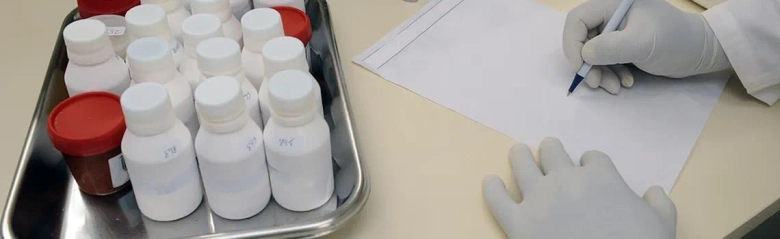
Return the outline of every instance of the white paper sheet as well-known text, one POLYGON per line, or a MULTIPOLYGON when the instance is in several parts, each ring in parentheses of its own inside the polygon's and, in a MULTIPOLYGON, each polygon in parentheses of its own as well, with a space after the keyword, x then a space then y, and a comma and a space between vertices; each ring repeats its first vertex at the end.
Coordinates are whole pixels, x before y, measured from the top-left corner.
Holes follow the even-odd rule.
POLYGON ((386 79, 524 143, 535 146, 545 137, 552 136, 560 138, 576 162, 585 150, 598 149, 610 155, 621 174, 633 190, 641 195, 651 185, 660 185, 669 193, 729 76, 730 71, 682 79, 669 79, 648 75, 635 70, 635 85, 630 89, 621 89, 620 95, 612 95, 601 89, 591 89, 583 82, 569 98, 565 94, 574 74, 574 69, 570 69, 561 48, 565 13, 554 10, 530 0, 432 0, 428 5, 360 56, 355 57, 354 61, 386 79))

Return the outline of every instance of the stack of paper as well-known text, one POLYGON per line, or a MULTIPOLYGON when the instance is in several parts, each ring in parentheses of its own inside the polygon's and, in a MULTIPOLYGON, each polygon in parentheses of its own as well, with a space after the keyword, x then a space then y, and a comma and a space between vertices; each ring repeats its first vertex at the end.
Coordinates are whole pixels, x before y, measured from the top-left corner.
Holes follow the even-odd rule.
POLYGON ((632 88, 622 89, 619 95, 612 95, 603 90, 590 89, 584 83, 568 98, 566 92, 575 71, 568 65, 561 48, 563 26, 565 13, 554 10, 530 0, 431 0, 427 6, 361 55, 356 57, 354 61, 386 79, 524 143, 535 146, 545 137, 552 136, 560 138, 576 162, 585 150, 598 149, 610 155, 621 174, 639 195, 652 185, 659 185, 669 192, 681 170, 731 72, 724 72, 681 79, 667 79, 634 71, 636 80, 632 88))

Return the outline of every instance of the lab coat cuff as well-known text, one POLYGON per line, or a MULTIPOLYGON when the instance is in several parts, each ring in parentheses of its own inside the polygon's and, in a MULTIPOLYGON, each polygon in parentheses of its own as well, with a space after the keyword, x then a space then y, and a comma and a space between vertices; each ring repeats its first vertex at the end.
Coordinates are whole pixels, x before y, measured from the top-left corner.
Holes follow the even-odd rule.
POLYGON ((731 11, 741 7, 741 6, 729 1, 714 7, 702 13, 705 19, 710 26, 722 47, 732 66, 742 82, 748 93, 768 104, 773 104, 779 98, 777 90, 764 90, 768 88, 774 88, 779 83, 776 78, 780 73, 780 69, 770 72, 757 75, 754 72, 765 72, 757 67, 761 66, 752 55, 754 50, 746 34, 739 25, 738 20, 731 11), (761 97, 756 94, 761 92, 761 97))

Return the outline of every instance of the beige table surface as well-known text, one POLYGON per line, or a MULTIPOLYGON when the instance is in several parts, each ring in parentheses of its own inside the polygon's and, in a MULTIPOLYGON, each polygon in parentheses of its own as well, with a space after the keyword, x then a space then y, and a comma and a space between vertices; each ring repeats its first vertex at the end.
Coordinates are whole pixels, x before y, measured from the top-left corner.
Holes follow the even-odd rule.
MULTIPOLYGON (((351 99, 363 159, 371 179, 371 196, 363 211, 344 228, 329 238, 502 238, 503 234, 488 212, 481 195, 481 180, 487 173, 497 173, 513 188, 506 152, 514 142, 510 138, 391 83, 352 63, 350 58, 362 52, 428 2, 408 3, 401 0, 329 0, 334 24, 351 99)), ((678 209, 678 238, 717 238, 741 236, 780 208, 780 107, 766 107, 748 96, 737 79, 732 79, 714 110, 671 194, 678 209)), ((0 16, 0 28, 5 34, 1 39, 0 71, 3 75, 3 83, 0 87, 0 120, 0 192, 8 192, 61 20, 75 5, 75 0, 62 0, 41 2, 24 0, 4 2, 0 16)), ((578 0, 542 0, 552 6, 565 12, 577 4, 578 0)), ((680 7, 693 11, 702 10, 685 0, 672 0, 680 7)), ((5 203, 6 198, 2 195, 0 202, 5 203)))

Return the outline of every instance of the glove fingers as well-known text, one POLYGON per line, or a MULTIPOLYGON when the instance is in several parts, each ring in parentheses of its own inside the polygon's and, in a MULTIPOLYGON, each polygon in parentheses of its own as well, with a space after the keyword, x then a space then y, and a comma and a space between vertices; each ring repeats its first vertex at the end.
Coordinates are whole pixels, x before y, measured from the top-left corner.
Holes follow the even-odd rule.
POLYGON ((536 183, 543 175, 540 169, 536 163, 533 154, 527 146, 523 144, 516 144, 510 151, 508 156, 512 167, 515 180, 522 195, 525 196, 527 192, 531 191, 533 187, 536 183))
POLYGON ((511 219, 512 208, 517 205, 511 198, 508 193, 502 180, 498 177, 494 175, 488 175, 483 180, 483 196, 488 207, 494 216, 505 229, 503 222, 507 222, 511 219))
POLYGON ((588 32, 592 29, 598 29, 598 27, 604 23, 605 20, 601 13, 600 9, 602 6, 594 1, 588 1, 578 6, 569 12, 565 22, 563 36, 563 50, 565 55, 569 61, 571 66, 575 70, 581 66, 583 61, 582 58, 581 51, 584 44, 588 39, 588 32))
POLYGON ((672 232, 676 232, 677 215, 676 208, 673 202, 665 193, 663 189, 659 186, 653 186, 648 189, 645 193, 643 199, 651 205, 654 209, 661 217, 663 219, 665 224, 672 232))
POLYGON ((634 79, 633 75, 627 67, 623 65, 619 64, 615 65, 612 65, 608 66, 617 76, 619 79, 622 86, 627 87, 632 87, 634 83, 634 79))
POLYGON ((600 67, 601 69, 602 75, 602 79, 600 85, 600 87, 604 89, 610 93, 611 94, 615 95, 619 93, 621 86, 620 80, 619 80, 617 75, 608 67, 600 67))
POLYGON ((560 171, 567 168, 573 168, 574 166, 573 162, 565 150, 562 144, 558 139, 554 138, 547 138, 541 141, 540 148, 540 155, 541 159, 542 169, 545 175, 553 172, 560 171))
POLYGON ((584 61, 594 65, 609 65, 630 63, 646 59, 653 44, 643 44, 635 39, 639 34, 629 28, 625 30, 603 33, 585 43, 582 47, 581 57, 584 61))
POLYGON ((602 76, 602 71, 600 66, 594 66, 589 73, 585 76, 584 80, 587 85, 592 88, 597 88, 601 84, 602 76))
POLYGON ((587 39, 591 39, 597 36, 600 32, 600 30, 596 29, 590 29, 588 32, 587 39))
POLYGON ((594 150, 591 150, 586 152, 581 156, 580 163, 583 167, 597 167, 608 170, 611 170, 617 173, 617 170, 613 163, 609 157, 609 156, 602 152, 594 150))

